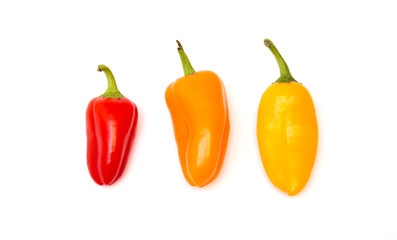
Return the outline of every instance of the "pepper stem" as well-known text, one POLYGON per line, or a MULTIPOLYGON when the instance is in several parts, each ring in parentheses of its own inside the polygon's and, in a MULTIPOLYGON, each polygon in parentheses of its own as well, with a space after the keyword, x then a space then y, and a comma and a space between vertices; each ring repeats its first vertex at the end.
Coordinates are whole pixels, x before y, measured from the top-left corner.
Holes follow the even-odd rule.
POLYGON ((176 41, 178 45, 178 53, 179 53, 183 68, 185 76, 190 75, 196 72, 192 66, 181 44, 177 39, 176 41))
POLYGON ((265 46, 267 46, 273 54, 275 57, 278 63, 280 70, 280 74, 281 74, 280 78, 275 82, 279 83, 288 83, 292 81, 293 82, 297 82, 292 76, 286 63, 277 49, 273 43, 270 39, 265 39, 264 42, 265 46))
POLYGON ((99 72, 103 71, 105 74, 107 78, 108 82, 108 87, 104 94, 100 95, 100 97, 109 98, 118 98, 116 99, 124 98, 124 97, 120 92, 117 87, 115 79, 110 69, 106 66, 101 64, 100 66, 99 64, 97 71, 99 72))

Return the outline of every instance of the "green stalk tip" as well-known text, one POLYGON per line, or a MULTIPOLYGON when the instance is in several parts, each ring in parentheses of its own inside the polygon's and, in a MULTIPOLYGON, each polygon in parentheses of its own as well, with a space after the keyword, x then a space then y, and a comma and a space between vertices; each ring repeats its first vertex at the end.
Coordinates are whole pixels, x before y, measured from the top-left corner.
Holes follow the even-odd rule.
POLYGON ((176 41, 178 45, 178 51, 181 50, 183 50, 183 48, 181 44, 177 39, 176 41))
POLYGON ((265 46, 267 47, 272 43, 271 40, 266 38, 264 41, 265 46))

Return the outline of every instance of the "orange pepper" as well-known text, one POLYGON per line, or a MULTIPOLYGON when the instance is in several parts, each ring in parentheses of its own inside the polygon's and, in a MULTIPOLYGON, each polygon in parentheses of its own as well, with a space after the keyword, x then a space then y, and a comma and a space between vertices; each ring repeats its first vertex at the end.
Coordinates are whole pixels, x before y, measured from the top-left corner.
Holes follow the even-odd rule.
POLYGON ((318 129, 315 108, 312 99, 308 90, 294 79, 291 75, 287 65, 274 45, 269 39, 265 39, 265 44, 275 56, 280 68, 281 77, 265 91, 261 99, 258 111, 257 128, 257 136, 260 153, 265 171, 272 183, 278 188, 291 196, 298 194, 304 187, 308 181, 315 161, 317 149, 318 137, 318 129))
POLYGON ((226 93, 223 83, 219 77, 214 73, 210 71, 203 71, 195 72, 180 43, 177 40, 178 46, 178 50, 182 63, 185 75, 169 85, 165 94, 165 99, 172 119, 181 167, 184 175, 187 181, 191 186, 202 187, 213 181, 219 173, 222 166, 227 146, 229 134, 229 117, 226 93))

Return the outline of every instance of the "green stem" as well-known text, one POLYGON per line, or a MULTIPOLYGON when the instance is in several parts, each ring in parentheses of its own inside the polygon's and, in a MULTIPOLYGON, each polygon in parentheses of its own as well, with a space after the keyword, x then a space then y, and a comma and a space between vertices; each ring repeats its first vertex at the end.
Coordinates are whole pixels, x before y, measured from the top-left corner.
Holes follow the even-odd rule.
POLYGON ((116 99, 124 98, 124 97, 120 92, 117 87, 115 79, 111 71, 107 66, 103 65, 99 65, 97 70, 99 72, 103 71, 105 74, 107 78, 108 82, 108 87, 104 94, 103 94, 99 97, 110 98, 118 98, 116 99))
POLYGON ((264 42, 265 46, 267 46, 273 54, 275 57, 278 63, 280 70, 280 74, 281 74, 280 78, 275 82, 279 83, 288 83, 292 81, 293 82, 297 82, 292 76, 286 63, 277 49, 273 43, 270 39, 265 39, 264 42))
POLYGON ((195 73, 195 71, 190 62, 187 56, 184 51, 183 47, 182 46, 178 40, 176 40, 176 41, 178 45, 178 53, 179 53, 183 68, 185 76, 190 75, 194 73, 195 73))

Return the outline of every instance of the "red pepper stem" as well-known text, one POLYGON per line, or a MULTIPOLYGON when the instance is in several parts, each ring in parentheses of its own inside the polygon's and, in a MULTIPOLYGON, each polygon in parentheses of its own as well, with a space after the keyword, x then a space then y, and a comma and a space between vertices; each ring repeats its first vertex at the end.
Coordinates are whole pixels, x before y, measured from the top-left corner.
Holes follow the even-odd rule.
POLYGON ((182 46, 178 40, 176 40, 176 41, 178 45, 178 52, 180 56, 184 72, 185 76, 190 75, 194 73, 195 73, 195 71, 190 62, 182 46))
POLYGON ((275 57, 278 63, 280 70, 281 77, 275 82, 280 83, 297 82, 292 76, 286 63, 277 49, 273 43, 270 39, 265 39, 264 42, 265 46, 267 46, 273 54, 275 57))
POLYGON ((124 98, 124 97, 120 92, 117 87, 116 82, 114 76, 111 71, 107 66, 103 65, 99 65, 97 70, 100 72, 103 71, 105 74, 107 78, 108 82, 108 87, 104 94, 103 94, 99 97, 110 98, 118 98, 116 99, 124 98))

